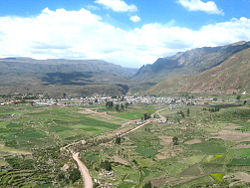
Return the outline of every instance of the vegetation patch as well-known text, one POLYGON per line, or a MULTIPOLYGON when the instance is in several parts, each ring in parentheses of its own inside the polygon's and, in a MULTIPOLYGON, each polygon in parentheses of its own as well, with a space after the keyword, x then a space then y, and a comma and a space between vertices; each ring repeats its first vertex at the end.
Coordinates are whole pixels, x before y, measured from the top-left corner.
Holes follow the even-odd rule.
POLYGON ((224 152, 226 152, 226 148, 221 141, 212 140, 212 141, 205 142, 191 145, 191 148, 195 150, 199 150, 207 154, 226 153, 224 152))
POLYGON ((227 165, 228 167, 235 166, 250 166, 250 158, 233 158, 231 162, 228 164, 227 165))
POLYGON ((222 173, 211 173, 210 175, 215 179, 221 182, 223 181, 223 176, 226 174, 222 173))
POLYGON ((154 157, 157 153, 157 150, 149 147, 138 147, 136 150, 136 152, 145 157, 150 158, 154 157))
POLYGON ((229 150, 229 154, 230 152, 233 156, 238 157, 250 157, 250 148, 245 148, 247 149, 241 149, 233 150, 229 150))
POLYGON ((129 113, 119 114, 115 116, 126 119, 133 120, 139 119, 143 117, 143 113, 139 113, 138 111, 138 113, 134 112, 133 113, 129 113))

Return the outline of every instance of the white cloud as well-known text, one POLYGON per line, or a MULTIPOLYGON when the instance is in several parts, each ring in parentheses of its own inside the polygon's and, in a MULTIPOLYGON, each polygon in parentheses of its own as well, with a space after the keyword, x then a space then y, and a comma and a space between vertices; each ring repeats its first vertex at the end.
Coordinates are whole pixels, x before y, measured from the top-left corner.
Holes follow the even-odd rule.
POLYGON ((131 21, 136 22, 140 22, 141 20, 142 19, 138 16, 136 14, 135 16, 131 16, 130 19, 131 21))
POLYGON ((100 10, 100 7, 93 5, 89 4, 88 6, 87 4, 87 9, 90 10, 100 10))
POLYGON ((244 40, 249 42, 250 38, 250 19, 243 17, 239 19, 234 18, 226 22, 219 23, 212 25, 206 25, 196 31, 188 28, 175 26, 172 24, 166 24, 152 23, 144 25, 141 27, 128 30, 123 29, 104 22, 100 16, 96 15, 85 9, 77 11, 69 11, 62 9, 54 11, 45 8, 38 16, 28 18, 18 17, 0 17, 0 57, 23 56, 41 59, 52 58, 91 59, 101 59, 128 67, 138 67, 144 64, 153 63, 157 58, 171 55, 179 51, 183 51, 194 48, 206 46, 213 46, 222 45, 244 40))
POLYGON ((204 2, 200 0, 178 0, 178 3, 182 5, 182 6, 190 11, 203 11, 210 14, 215 14, 224 15, 224 14, 223 10, 218 9, 217 5, 212 1, 204 2))
POLYGON ((133 4, 129 5, 124 1, 120 0, 95 0, 94 2, 98 4, 102 5, 107 8, 110 9, 111 9, 116 12, 135 12, 137 11, 137 7, 133 4))

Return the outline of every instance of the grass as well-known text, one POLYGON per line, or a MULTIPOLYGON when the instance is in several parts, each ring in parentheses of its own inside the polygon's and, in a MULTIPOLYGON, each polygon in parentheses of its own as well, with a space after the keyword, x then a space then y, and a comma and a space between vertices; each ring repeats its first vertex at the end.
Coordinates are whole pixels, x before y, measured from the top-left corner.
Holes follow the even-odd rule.
POLYGON ((229 151, 230 155, 231 154, 235 157, 250 157, 250 148, 245 148, 247 149, 240 149, 234 150, 236 149, 230 150, 229 151))
POLYGON ((191 147, 191 149, 195 150, 199 150, 207 154, 222 154, 226 152, 226 148, 221 141, 211 140, 213 141, 203 142, 204 143, 193 144, 191 147))
POLYGON ((130 113, 126 113, 118 114, 115 116, 122 118, 132 120, 134 120, 142 118, 144 114, 142 113, 136 112, 132 112, 130 113))
POLYGON ((125 183, 123 184, 118 186, 118 188, 130 188, 134 186, 136 184, 130 183, 125 183))
POLYGON ((235 166, 250 166, 250 158, 233 158, 231 162, 227 164, 228 167, 235 166))
POLYGON ((145 157, 150 158, 154 157, 157 153, 157 150, 149 147, 139 147, 136 149, 136 153, 137 152, 141 155, 145 157))
POLYGON ((222 173, 211 173, 210 175, 215 179, 221 182, 223 181, 223 176, 226 174, 222 173))
POLYGON ((218 159, 219 159, 223 157, 223 155, 219 154, 220 155, 216 155, 209 159, 209 162, 216 161, 218 159))
POLYGON ((141 119, 143 117, 145 113, 149 114, 153 114, 155 112, 158 107, 159 106, 151 105, 139 105, 137 106, 130 106, 124 111, 117 112, 114 110, 108 110, 108 114, 121 118, 130 120, 134 120, 141 119))

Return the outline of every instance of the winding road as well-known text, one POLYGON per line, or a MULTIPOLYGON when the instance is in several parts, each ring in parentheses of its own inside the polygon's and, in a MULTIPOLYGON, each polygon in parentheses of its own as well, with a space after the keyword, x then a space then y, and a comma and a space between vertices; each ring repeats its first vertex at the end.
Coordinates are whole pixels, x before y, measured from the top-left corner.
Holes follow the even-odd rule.
POLYGON ((73 158, 77 163, 83 179, 84 183, 84 188, 93 188, 93 184, 92 179, 86 166, 80 161, 79 156, 79 152, 77 153, 72 153, 73 158))
MULTIPOLYGON (((78 166, 79 170, 81 173, 82 178, 84 182, 84 188, 93 188, 93 182, 89 172, 86 166, 80 161, 79 156, 79 152, 75 153, 71 150, 70 151, 72 154, 73 159, 75 160, 78 166)), ((140 125, 135 127, 129 130, 118 135, 116 136, 122 137, 137 130, 150 123, 153 122, 154 119, 152 118, 148 120, 146 120, 140 125)), ((160 112, 161 111, 165 109, 159 109, 161 110, 157 110, 154 114, 156 114, 159 116, 160 120, 166 120, 166 118, 161 115, 160 112)), ((75 145, 77 143, 82 142, 82 144, 85 144, 87 142, 83 141, 77 141, 79 142, 75 142, 64 147, 66 149, 71 146, 75 145)), ((123 125, 123 126, 132 122, 130 121, 124 124, 123 125)))

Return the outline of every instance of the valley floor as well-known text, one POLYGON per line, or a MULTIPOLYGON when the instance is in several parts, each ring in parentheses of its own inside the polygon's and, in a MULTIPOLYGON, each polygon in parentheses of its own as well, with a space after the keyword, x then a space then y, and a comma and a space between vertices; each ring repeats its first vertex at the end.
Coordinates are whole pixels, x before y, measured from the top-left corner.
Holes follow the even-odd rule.
POLYGON ((246 187, 250 186, 249 176, 250 168, 250 106, 241 102, 233 104, 212 103, 201 106, 193 106, 179 105, 174 109, 159 105, 144 105, 130 106, 122 112, 114 109, 108 109, 103 105, 84 107, 31 106, 26 104, 3 106, 0 110, 0 187, 82 187, 83 181, 77 165, 72 157, 71 151, 79 156, 80 161, 86 165, 93 181, 93 187, 145 187, 151 185, 157 187, 189 187, 206 186, 225 187, 229 186, 234 187, 239 186, 246 187), (146 114, 153 116, 148 120, 141 120, 146 114))

